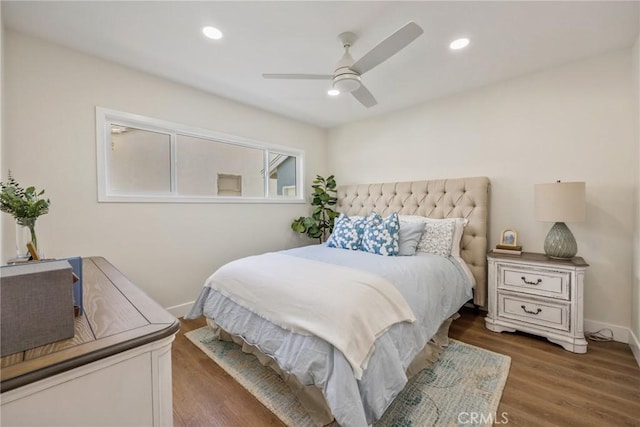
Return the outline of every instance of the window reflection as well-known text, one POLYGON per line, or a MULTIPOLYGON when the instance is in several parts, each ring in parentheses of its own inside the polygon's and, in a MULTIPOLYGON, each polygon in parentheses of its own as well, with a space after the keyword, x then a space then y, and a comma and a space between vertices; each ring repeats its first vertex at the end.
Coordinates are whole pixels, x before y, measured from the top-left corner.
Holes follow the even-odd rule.
POLYGON ((203 139, 189 136, 177 135, 176 141, 177 175, 177 191, 179 195, 214 196, 231 196, 264 197, 264 178, 261 173, 264 161, 264 150, 257 149, 203 139), (221 176, 224 182, 219 182, 221 176))
POLYGON ((165 194, 171 191, 170 171, 171 167, 171 135, 118 125, 111 125, 110 135, 111 139, 111 158, 109 164, 109 173, 111 190, 116 193, 123 194, 165 194))
POLYGON ((261 142, 205 130, 192 128, 174 123, 96 107, 98 171, 98 201, 133 201, 174 202, 247 201, 251 202, 288 201, 302 202, 302 166, 303 153, 298 150, 268 145, 261 142))
POLYGON ((296 195, 296 158, 285 154, 273 153, 269 153, 269 192, 271 196, 278 195, 276 196, 295 197, 296 195))

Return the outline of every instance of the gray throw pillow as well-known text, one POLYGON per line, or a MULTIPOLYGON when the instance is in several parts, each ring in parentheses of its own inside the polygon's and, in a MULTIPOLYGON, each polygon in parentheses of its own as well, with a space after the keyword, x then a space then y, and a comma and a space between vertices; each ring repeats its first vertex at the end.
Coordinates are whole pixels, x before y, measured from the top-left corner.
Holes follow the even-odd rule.
POLYGON ((416 249, 424 231, 425 224, 421 222, 410 223, 400 221, 399 240, 398 238, 399 249, 398 256, 411 256, 415 255, 416 249))

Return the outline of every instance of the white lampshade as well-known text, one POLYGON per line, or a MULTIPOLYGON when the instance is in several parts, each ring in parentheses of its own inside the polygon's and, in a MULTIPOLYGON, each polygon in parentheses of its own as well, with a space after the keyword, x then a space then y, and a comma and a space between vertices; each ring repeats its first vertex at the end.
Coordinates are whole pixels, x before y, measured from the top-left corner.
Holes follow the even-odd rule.
POLYGON ((535 218, 540 221, 559 222, 575 222, 584 221, 586 216, 585 187, 585 182, 561 182, 559 181, 555 183, 541 184, 535 184, 535 218))

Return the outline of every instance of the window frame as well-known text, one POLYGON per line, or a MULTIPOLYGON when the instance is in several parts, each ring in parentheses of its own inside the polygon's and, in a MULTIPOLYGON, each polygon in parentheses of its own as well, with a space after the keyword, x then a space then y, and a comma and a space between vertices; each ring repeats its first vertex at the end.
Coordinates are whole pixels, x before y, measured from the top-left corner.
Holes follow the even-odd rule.
POLYGON ((228 134, 192 127, 172 122, 96 106, 97 181, 98 189, 98 202, 119 202, 178 203, 304 203, 304 150, 266 143, 260 141, 228 134), (263 177, 264 185, 263 196, 253 196, 181 195, 177 193, 177 137, 180 135, 208 140, 215 142, 262 150, 263 154, 263 177), (127 126, 146 131, 163 133, 170 135, 170 192, 165 194, 118 194, 109 190, 109 175, 111 155, 110 130, 111 124, 127 126), (269 157, 271 153, 281 154, 296 157, 296 196, 269 195, 269 157))

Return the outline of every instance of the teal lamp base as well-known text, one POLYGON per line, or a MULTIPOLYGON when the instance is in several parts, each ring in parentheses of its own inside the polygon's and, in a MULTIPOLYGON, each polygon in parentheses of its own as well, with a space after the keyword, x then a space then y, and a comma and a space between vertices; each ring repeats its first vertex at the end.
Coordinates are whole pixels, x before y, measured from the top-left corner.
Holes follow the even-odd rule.
POLYGON ((545 253, 548 257, 560 259, 571 259, 577 254, 577 243, 573 235, 564 222, 556 222, 550 230, 546 237, 544 244, 544 249, 545 253))

